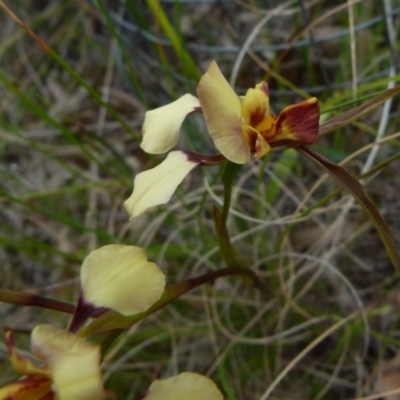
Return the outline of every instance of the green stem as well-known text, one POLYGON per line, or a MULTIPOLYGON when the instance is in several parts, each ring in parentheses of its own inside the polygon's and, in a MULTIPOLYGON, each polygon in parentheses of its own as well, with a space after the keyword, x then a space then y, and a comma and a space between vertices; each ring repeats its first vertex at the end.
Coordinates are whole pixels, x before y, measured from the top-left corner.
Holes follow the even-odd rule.
POLYGON ((222 180, 224 188, 224 198, 222 212, 221 220, 224 225, 226 225, 227 220, 229 213, 231 201, 232 192, 234 179, 235 179, 242 166, 243 165, 236 164, 229 161, 224 167, 222 171, 222 180))
POLYGON ((224 190, 224 200, 222 210, 221 221, 226 227, 227 218, 228 218, 231 201, 232 187, 232 186, 228 187, 225 187, 224 190))
POLYGON ((223 167, 221 177, 224 188, 224 197, 222 209, 222 213, 215 205, 213 210, 214 214, 214 219, 220 252, 222 257, 229 267, 244 267, 243 263, 237 255, 232 245, 226 223, 228 218, 231 202, 233 183, 242 165, 229 162, 223 167))

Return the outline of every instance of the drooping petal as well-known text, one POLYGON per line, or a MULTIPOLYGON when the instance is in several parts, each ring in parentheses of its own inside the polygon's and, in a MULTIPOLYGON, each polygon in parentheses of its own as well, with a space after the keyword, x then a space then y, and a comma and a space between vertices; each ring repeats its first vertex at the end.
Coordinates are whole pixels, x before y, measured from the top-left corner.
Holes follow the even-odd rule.
POLYGON ((268 87, 267 83, 263 81, 254 88, 249 89, 243 99, 241 106, 241 114, 243 123, 247 124, 251 126, 256 129, 263 120, 269 116, 269 104, 268 87))
POLYGON ((250 151, 242 135, 241 124, 241 104, 240 100, 224 77, 216 62, 213 61, 206 72, 202 77, 197 88, 197 92, 205 118, 208 130, 213 141, 216 147, 228 160, 240 164, 247 163, 250 159, 250 151))
POLYGON ((142 400, 219 400, 223 400, 223 396, 222 394, 212 380, 200 374, 188 372, 185 372, 167 379, 157 380, 152 383, 146 395, 142 400))
POLYGON ((84 300, 98 307, 105 307, 110 308, 124 315, 132 315, 146 310, 160 298, 165 288, 165 276, 156 264, 148 261, 145 251, 141 247, 121 245, 107 245, 93 251, 84 259, 81 270, 81 281, 84 300))
POLYGON ((31 346, 32 352, 46 364, 51 370, 54 388, 57 394, 58 400, 99 400, 104 399, 104 395, 100 367, 100 348, 89 343, 82 338, 64 330, 57 329, 51 326, 45 325, 39 325, 32 331, 31 340, 31 346))
POLYGON ((200 108, 200 104, 198 99, 190 94, 185 94, 174 102, 153 110, 146 112, 143 127, 143 138, 141 144, 142 149, 147 153, 158 154, 167 152, 175 146, 179 140, 179 131, 185 117, 190 113, 200 108))
POLYGON ((166 159, 160 164, 154 168, 140 173, 135 177, 134 184, 134 189, 132 194, 124 203, 124 207, 132 219, 141 214, 151 207, 167 203, 170 199, 178 186, 189 173, 194 168, 200 163, 189 158, 184 152, 178 151, 174 151, 169 153, 166 159))
POLYGON ((311 98, 300 103, 289 106, 283 109, 276 120, 275 135, 269 142, 271 143, 283 140, 292 140, 300 142, 304 144, 311 144, 315 142, 318 136, 319 122, 320 113, 319 112, 319 105, 316 98, 311 98))

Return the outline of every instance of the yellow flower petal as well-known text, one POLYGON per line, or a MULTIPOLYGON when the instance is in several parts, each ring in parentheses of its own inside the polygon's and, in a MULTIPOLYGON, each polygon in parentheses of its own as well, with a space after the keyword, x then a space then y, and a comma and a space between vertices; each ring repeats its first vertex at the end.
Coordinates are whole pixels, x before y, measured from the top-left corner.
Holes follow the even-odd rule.
POLYGON ((208 130, 213 141, 217 149, 230 161, 240 164, 247 163, 250 159, 250 151, 246 144, 242 134, 241 123, 241 104, 240 100, 224 77, 215 61, 213 61, 208 69, 201 79, 197 88, 197 92, 205 118, 208 130))
POLYGON ((268 87, 267 83, 263 81, 254 88, 249 89, 243 99, 241 107, 241 114, 243 123, 247 124, 251 126, 256 129, 258 129, 258 125, 266 118, 269 116, 269 106, 268 87))
POLYGON ((262 157, 269 152, 271 148, 269 144, 261 134, 255 129, 249 125, 242 125, 242 131, 247 145, 250 150, 253 160, 256 160, 262 157))
POLYGON ((262 157, 269 152, 271 148, 269 144, 263 137, 260 133, 259 135, 258 133, 255 145, 255 151, 253 155, 253 159, 256 160, 262 157))
POLYGON ((319 122, 320 113, 319 112, 319 105, 316 98, 311 98, 304 101, 284 108, 277 118, 276 121, 275 136, 269 142, 271 143, 283 140, 291 140, 300 142, 306 144, 311 144, 315 142, 318 136, 319 122))
POLYGON ((84 299, 97 307, 105 307, 110 308, 124 315, 132 315, 146 310, 160 298, 165 288, 165 276, 155 263, 147 261, 147 256, 144 250, 139 247, 122 245, 107 245, 91 252, 83 262, 81 270, 81 281, 84 299))
POLYGON ((31 348, 33 353, 39 358, 47 364, 51 371, 55 391, 59 400, 100 400, 104 398, 104 394, 100 369, 100 348, 89 343, 82 338, 64 330, 57 329, 47 325, 39 325, 32 331, 31 340, 31 348))
POLYGON ((124 203, 125 208, 132 219, 141 214, 151 207, 167 203, 169 201, 177 187, 189 173, 192 169, 199 165, 199 162, 192 160, 184 153, 180 151, 174 151, 169 153, 166 159, 160 164, 154 168, 140 173, 135 177, 134 184, 134 189, 132 194, 124 203))
POLYGON ((51 377, 51 373, 47 368, 43 367, 39 367, 35 365, 28 359, 18 353, 15 348, 13 342, 12 332, 8 331, 6 334, 6 343, 11 361, 14 369, 17 372, 21 375, 40 375, 49 378, 51 377))
POLYGON ((198 99, 190 94, 186 94, 175 101, 162 107, 146 112, 143 127, 143 137, 141 147, 145 152, 153 154, 158 154, 167 152, 177 144, 179 140, 179 131, 183 121, 188 114, 200 108, 200 104, 198 99))
POLYGON ((223 400, 223 396, 222 394, 212 380, 200 374, 188 372, 185 372, 170 378, 154 381, 151 385, 146 395, 143 400, 223 400))

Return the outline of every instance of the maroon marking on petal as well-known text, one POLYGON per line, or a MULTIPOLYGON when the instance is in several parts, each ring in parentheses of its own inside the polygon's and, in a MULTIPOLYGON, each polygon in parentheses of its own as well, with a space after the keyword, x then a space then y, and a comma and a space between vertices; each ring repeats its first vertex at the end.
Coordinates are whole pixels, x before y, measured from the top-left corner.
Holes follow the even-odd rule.
POLYGON ((272 142, 274 143, 270 143, 271 147, 277 149, 275 148, 281 147, 281 149, 274 150, 276 151, 283 150, 290 147, 294 147, 299 146, 299 143, 293 140, 287 139, 281 139, 283 140, 279 140, 272 142))
POLYGON ((260 85, 259 89, 263 91, 268 98, 269 95, 269 90, 268 83, 264 81, 263 80, 260 84, 260 85))
POLYGON ((198 166, 210 166, 217 165, 221 164, 227 160, 222 154, 214 155, 209 155, 198 153, 187 151, 182 151, 187 157, 188 161, 193 162, 198 164, 198 166))
POLYGON ((194 107, 194 108, 188 115, 192 113, 199 112, 201 112, 202 114, 203 111, 201 106, 196 106, 198 107, 194 107))
POLYGON ((318 136, 319 120, 320 114, 319 109, 319 105, 316 99, 312 98, 297 104, 285 108, 278 117, 276 123, 276 132, 275 136, 270 142, 275 142, 287 139, 295 140, 304 144, 311 144, 315 142, 318 136))
POLYGON ((68 329, 69 332, 76 333, 84 324, 84 323, 99 309, 84 299, 84 294, 81 292, 70 325, 68 329))
MULTIPOLYGON (((54 394, 51 389, 52 383, 50 379, 42 375, 35 374, 23 378, 16 382, 21 385, 13 395, 17 395, 15 398, 19 398, 21 394, 21 398, 25 398, 24 393, 28 395, 26 398, 31 398, 30 396, 41 393, 44 395, 37 400, 49 400, 54 398, 54 394), (28 393, 33 392, 40 387, 42 387, 41 391, 37 393, 28 393), (46 393, 43 392, 46 391, 46 393)), ((10 397, 11 400, 15 397, 10 397)))
MULTIPOLYGON (((254 109, 251 112, 249 124, 254 128, 256 128, 266 117, 266 112, 268 111, 265 106, 259 106, 254 109)), ((267 82, 263 81, 259 84, 255 86, 257 87, 253 90, 258 90, 262 91, 267 98, 267 102, 268 100, 269 94, 269 90, 267 82)))
POLYGON ((249 125, 255 128, 264 120, 266 111, 265 107, 258 107, 254 110, 252 110, 250 117, 249 125))
POLYGON ((256 152, 256 144, 258 136, 257 137, 257 132, 253 130, 250 126, 243 126, 242 128, 243 132, 243 136, 250 151, 252 158, 256 152))

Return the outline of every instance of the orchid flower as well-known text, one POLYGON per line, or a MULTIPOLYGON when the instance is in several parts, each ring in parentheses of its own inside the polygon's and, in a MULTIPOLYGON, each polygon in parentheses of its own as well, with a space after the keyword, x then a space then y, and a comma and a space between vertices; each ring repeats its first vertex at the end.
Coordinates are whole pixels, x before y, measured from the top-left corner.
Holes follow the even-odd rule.
POLYGON ((123 204, 132 219, 151 207, 167 203, 177 187, 192 169, 201 165, 210 165, 228 160, 237 164, 243 164, 260 158, 266 154, 274 147, 283 145, 290 147, 300 144, 313 144, 317 138, 319 123, 319 107, 316 97, 284 108, 278 116, 270 114, 268 83, 263 81, 247 91, 243 97, 236 94, 222 74, 215 60, 201 78, 197 88, 197 98, 187 93, 172 103, 146 113, 143 128, 143 138, 141 146, 147 153, 156 154, 168 152, 178 143, 180 127, 186 116, 194 112, 203 112, 208 131, 221 156, 210 156, 181 151, 173 151, 159 166, 139 174, 135 177, 133 194, 123 204))
POLYGON ((39 399, 48 400, 100 400, 104 398, 100 366, 100 348, 89 343, 84 339, 72 333, 45 325, 39 325, 32 331, 31 340, 31 349, 33 354, 44 363, 44 366, 36 366, 28 359, 18 354, 14 347, 11 332, 6 333, 7 346, 14 369, 24 377, 19 380, 0 388, 0 400, 35 400, 39 399))

